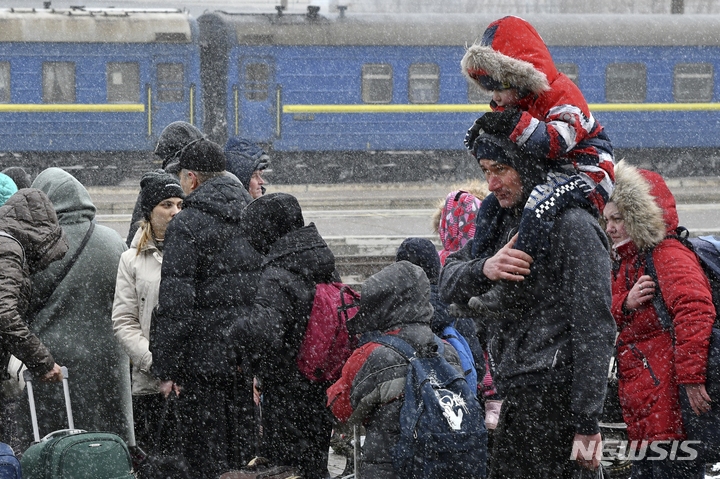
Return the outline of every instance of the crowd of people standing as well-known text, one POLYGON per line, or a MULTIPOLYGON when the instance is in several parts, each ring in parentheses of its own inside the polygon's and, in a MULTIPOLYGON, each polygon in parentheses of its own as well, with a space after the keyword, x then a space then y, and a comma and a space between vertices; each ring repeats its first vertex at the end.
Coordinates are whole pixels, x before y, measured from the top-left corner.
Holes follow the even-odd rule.
MULTIPOLYGON (((484 405, 489 479, 572 478, 582 470, 597 471, 602 450, 600 428, 611 356, 616 355, 619 368, 619 399, 631 441, 680 441, 688 439, 680 408, 684 400, 697 415, 707 414, 713 406, 704 384, 710 333, 716 314, 709 283, 693 253, 672 237, 679 223, 673 197, 660 175, 615 161, 609 136, 591 114, 579 89, 555 68, 551 55, 532 25, 514 16, 491 23, 481 42, 469 48, 461 64, 467 78, 492 94, 491 109, 471 126, 464 141, 487 184, 486 189, 462 187, 443 199, 435 224, 443 249, 416 237, 404 241, 395 262, 364 282, 357 315, 346 326, 359 343, 337 382, 311 381, 298 370, 296 360, 313 304, 316 284, 340 281, 333 254, 313 223, 306 224, 297 198, 281 192, 266 194, 263 176, 271 160, 263 149, 244 138, 231 138, 223 148, 187 122, 173 122, 162 132, 155 152, 163 167, 143 175, 127 241, 95 222, 95 208, 85 187, 66 171, 51 167, 32 179, 15 170, 0 175, 0 259, 3 273, 0 300, 0 357, 5 368, 12 354, 41 381, 35 393, 41 431, 64 429, 66 417, 59 415, 61 364, 73 375, 72 400, 76 423, 82 428, 118 433, 133 450, 152 455, 179 454, 189 477, 207 479, 244 467, 256 455, 274 464, 293 467, 305 479, 326 479, 332 425, 347 421, 366 428, 363 459, 356 469, 362 478, 400 478, 395 462, 408 361, 377 337, 390 334, 411 345, 420 357, 442 357, 465 378, 473 395, 484 405), (671 331, 664 327, 652 300, 660 290, 672 320, 671 331)), ((704 463, 702 457, 689 461, 639 459, 632 464, 632 479, 703 478, 704 463)), ((4 395, 1 437, 20 453, 30 444, 29 410, 16 396, 4 395)))

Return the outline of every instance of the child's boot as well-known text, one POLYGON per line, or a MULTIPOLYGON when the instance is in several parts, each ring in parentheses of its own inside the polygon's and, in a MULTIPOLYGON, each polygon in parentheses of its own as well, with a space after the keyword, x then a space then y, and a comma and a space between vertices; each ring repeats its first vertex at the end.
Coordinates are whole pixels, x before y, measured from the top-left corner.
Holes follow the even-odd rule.
POLYGON ((495 286, 485 293, 481 295, 472 297, 468 302, 468 306, 481 316, 488 318, 496 318, 505 311, 514 307, 515 298, 517 289, 514 284, 507 281, 499 281, 495 286))

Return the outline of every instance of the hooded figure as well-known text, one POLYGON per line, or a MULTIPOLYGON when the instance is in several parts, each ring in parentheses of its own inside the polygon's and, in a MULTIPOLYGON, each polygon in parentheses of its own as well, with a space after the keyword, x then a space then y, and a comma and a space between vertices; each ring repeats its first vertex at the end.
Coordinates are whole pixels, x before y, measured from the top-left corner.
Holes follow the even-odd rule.
MULTIPOLYGON (((408 361, 397 352, 389 347, 372 342, 368 342, 356 349, 343 368, 343 376, 327 390, 328 404, 335 416, 343 422, 348 421, 353 424, 364 424, 366 428, 363 459, 359 467, 361 477, 377 479, 397 479, 392 462, 392 450, 399 440, 400 432, 400 411, 402 407, 408 361)), ((404 260, 393 263, 367 279, 363 284, 359 311, 348 323, 349 334, 394 334, 407 342, 421 355, 431 354, 437 351, 436 337, 430 328, 433 315, 433 308, 430 302, 430 282, 422 268, 404 260)), ((444 344, 444 357, 461 372, 456 351, 448 344, 444 344)))
POLYGON ((507 138, 518 146, 523 153, 540 162, 547 162, 551 168, 550 174, 539 182, 533 195, 534 201, 526 206, 528 216, 539 218, 528 232, 521 227, 516 247, 534 257, 541 252, 544 231, 534 236, 535 231, 552 222, 560 210, 571 205, 586 205, 601 213, 613 189, 614 162, 612 145, 602 126, 595 120, 579 88, 566 76, 556 69, 550 52, 535 28, 526 21, 516 16, 507 16, 490 24, 485 31, 481 42, 468 48, 461 62, 463 74, 472 82, 494 93, 490 106, 493 111, 480 116, 468 131, 465 144, 478 160, 474 140, 482 132, 507 138))
POLYGON ((263 256, 261 276, 251 315, 239 328, 237 339, 253 352, 256 374, 263 383, 263 413, 265 440, 265 454, 273 463, 298 467, 302 476, 309 479, 322 479, 328 476, 327 466, 332 420, 325 407, 325 391, 329 384, 309 381, 297 368, 296 358, 303 339, 315 296, 316 284, 337 281, 334 256, 313 223, 305 226, 300 205, 294 196, 282 193, 273 193, 260 197, 249 204, 242 213, 241 221, 244 234, 255 249, 263 256))
POLYGON ((455 318, 448 313, 448 305, 440 299, 437 285, 441 267, 440 258, 432 242, 424 238, 411 237, 403 241, 396 252, 396 261, 407 261, 422 268, 429 280, 431 291, 430 300, 434 310, 431 328, 435 334, 444 339, 448 340, 450 336, 460 336, 452 339, 458 343, 452 343, 456 348, 470 388, 476 394, 479 386, 477 381, 478 377, 477 371, 484 367, 482 348, 475 330, 475 326, 471 318, 455 318), (453 328, 457 331, 445 329, 449 327, 453 328))
MULTIPOLYGON (((129 363, 127 356, 114 337, 111 316, 118 263, 125 246, 116 231, 101 225, 96 225, 87 243, 74 264, 60 283, 56 284, 57 276, 74 255, 94 220, 96 210, 87 191, 79 181, 61 168, 49 168, 40 173, 33 182, 33 186, 45 192, 52 201, 60 223, 69 241, 70 249, 64 259, 33 275, 33 297, 30 309, 36 311, 31 328, 53 353, 58 363, 68 367, 71 378, 71 396, 75 425, 81 429, 113 432, 123 438, 130 446, 134 446, 129 363), (48 298, 44 305, 37 304, 42 298, 48 298)), ((63 401, 61 388, 37 386, 35 394, 40 430, 48 432, 67 427, 67 419, 58 410, 63 401)), ((29 413, 26 406, 21 419, 26 426, 21 430, 30 439, 31 430, 29 413)))
MULTIPOLYGON (((514 16, 507 16, 493 22, 486 29, 480 43, 468 48, 461 62, 462 71, 467 79, 487 91, 501 91, 508 88, 517 88, 519 100, 508 117, 512 116, 514 121, 508 125, 507 136, 534 157, 559 160, 566 156, 564 163, 586 155, 593 157, 595 166, 599 165, 604 173, 612 180, 612 146, 601 125, 595 121, 579 88, 568 77, 557 70, 549 50, 535 28, 524 19, 514 16)), ((493 100, 490 105, 493 111, 504 111, 493 100)), ((604 175, 597 175, 596 181, 604 181, 604 175)), ((486 128, 487 133, 497 133, 486 128)))
POLYGON ((9 355, 13 354, 23 362, 35 375, 40 377, 52 370, 55 361, 46 347, 36 335, 30 331, 24 320, 24 315, 31 297, 30 274, 42 271, 55 261, 62 259, 68 249, 67 239, 59 224, 51 202, 43 192, 33 189, 25 189, 7 201, 0 209, 0 269, 3 273, 0 285, 2 292, 0 299, 0 367, 6 368, 9 355))
POLYGON ((443 247, 439 254, 442 265, 449 254, 459 249, 474 237, 476 218, 482 199, 467 191, 457 190, 449 193, 443 201, 437 214, 436 229, 443 247))
MULTIPOLYGON (((250 182, 255 171, 264 171, 269 165, 269 157, 265 151, 256 144, 246 138, 232 137, 227 140, 224 150, 227 161, 226 170, 234 174, 248 191, 251 191, 250 182)), ((265 187, 261 186, 261 194, 265 194, 265 187)))
MULTIPOLYGON (((678 218, 674 197, 658 173, 638 169, 621 161, 616 168, 616 188, 605 212, 606 230, 613 240, 614 262, 612 281, 612 312, 618 327, 617 351, 619 379, 619 396, 630 441, 686 440, 679 400, 678 385, 684 385, 689 390, 704 383, 709 340, 715 314, 709 283, 695 255, 677 240, 665 236, 674 233, 678 225, 678 218), (653 293, 659 287, 674 325, 674 334, 663 329, 652 301, 653 293), (646 256, 650 250, 657 275, 657 284, 646 274, 646 256), (625 235, 621 234, 619 224, 624 227, 625 235), (643 288, 649 295, 643 298, 643 288)), ((668 477, 698 477, 677 471, 668 477)))

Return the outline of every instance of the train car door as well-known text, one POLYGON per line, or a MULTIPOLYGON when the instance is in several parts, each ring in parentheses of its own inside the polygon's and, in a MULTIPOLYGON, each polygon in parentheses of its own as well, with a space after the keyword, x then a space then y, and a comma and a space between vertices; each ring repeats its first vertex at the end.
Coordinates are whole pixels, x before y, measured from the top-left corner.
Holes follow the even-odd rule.
POLYGON ((234 105, 232 122, 234 134, 248 138, 255 142, 270 143, 280 135, 280 116, 278 111, 280 91, 275 82, 275 64, 273 59, 268 57, 242 57, 239 62, 238 79, 233 92, 233 99, 234 105))
POLYGON ((185 121, 194 124, 195 120, 191 104, 195 93, 192 87, 188 87, 189 64, 188 59, 180 55, 173 55, 172 57, 164 56, 155 56, 153 64, 152 85, 147 85, 148 129, 148 134, 155 142, 165 126, 175 121, 185 121))

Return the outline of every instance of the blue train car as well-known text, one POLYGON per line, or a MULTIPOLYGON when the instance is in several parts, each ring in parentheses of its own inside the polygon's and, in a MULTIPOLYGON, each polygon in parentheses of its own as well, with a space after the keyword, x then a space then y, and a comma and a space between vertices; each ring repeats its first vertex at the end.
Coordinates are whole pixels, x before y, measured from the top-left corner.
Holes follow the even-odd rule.
POLYGON ((21 165, 34 171, 52 165, 65 167, 87 182, 115 182, 133 169, 146 170, 154 166, 152 152, 162 129, 172 121, 183 120, 202 126, 202 103, 200 87, 200 67, 197 24, 187 13, 177 10, 77 9, 47 9, 17 8, 0 10, 0 166, 21 165))
MULTIPOLYGON (((462 77, 459 65, 465 45, 478 40, 495 15, 345 15, 233 14, 216 11, 198 18, 202 39, 202 66, 206 132, 219 143, 236 134, 249 137, 275 151, 273 179, 283 181, 316 181, 393 179, 462 178, 474 167, 461 145, 466 129, 482 111, 487 111, 488 98, 462 77)), ((606 127, 619 156, 676 175, 708 174, 720 167, 720 108, 715 70, 720 64, 720 15, 527 15, 550 48, 558 67, 579 85, 597 118, 606 127)))

